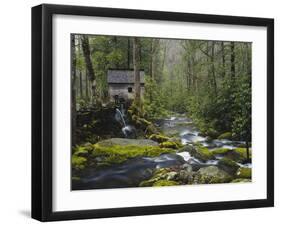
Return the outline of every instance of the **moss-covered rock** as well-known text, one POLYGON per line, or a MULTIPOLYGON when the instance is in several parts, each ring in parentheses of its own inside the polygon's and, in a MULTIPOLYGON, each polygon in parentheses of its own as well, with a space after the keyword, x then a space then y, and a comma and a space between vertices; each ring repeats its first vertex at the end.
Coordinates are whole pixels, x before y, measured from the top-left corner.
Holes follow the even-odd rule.
POLYGON ((238 178, 233 180, 232 179, 231 183, 244 183, 251 182, 251 179, 238 178))
POLYGON ((252 175, 252 169, 250 168, 246 168, 243 167, 239 168, 236 174, 236 175, 238 178, 251 179, 252 175))
POLYGON ((212 153, 215 155, 224 155, 228 152, 232 150, 231 149, 223 148, 218 148, 213 150, 212 149, 212 153))
POLYGON ((131 158, 140 157, 144 156, 153 157, 158 156, 164 153, 171 153, 176 152, 172 149, 168 148, 163 148, 156 146, 154 141, 148 140, 142 139, 144 140, 125 139, 118 138, 112 139, 102 141, 95 144, 92 153, 91 157, 97 159, 99 164, 112 164, 121 163, 131 158))
POLYGON ((146 187, 153 186, 154 183, 160 180, 167 179, 167 175, 170 173, 169 169, 165 168, 159 168, 161 169, 156 169, 153 174, 153 175, 150 179, 143 181, 138 185, 141 187, 146 187))
POLYGON ((159 143, 161 143, 165 142, 169 140, 169 137, 159 134, 153 134, 149 136, 149 139, 155 141, 159 143))
POLYGON ((224 133, 219 136, 218 135, 218 139, 232 139, 232 133, 230 132, 226 132, 224 133))
POLYGON ((210 166, 199 169, 195 179, 195 183, 201 184, 205 184, 222 183, 229 183, 233 179, 231 175, 215 166, 210 166))
MULTIPOLYGON (((225 158, 227 158, 236 162, 242 163, 247 162, 247 153, 246 148, 238 148, 231 150, 232 149, 223 148, 220 148, 212 150, 212 153, 215 155, 220 155, 224 157, 225 158)), ((250 150, 250 159, 251 157, 251 148, 250 150)))
POLYGON ((179 184, 179 183, 175 181, 169 180, 160 180, 156 181, 153 185, 153 187, 170 186, 180 185, 179 184))
POLYGON ((71 164, 72 162, 72 167, 76 170, 81 170, 85 168, 87 164, 87 158, 75 155, 74 153, 72 156, 71 164))
POLYGON ((207 148, 202 146, 203 145, 196 145, 195 148, 190 148, 189 152, 191 156, 192 156, 200 160, 201 161, 205 162, 209 160, 214 160, 215 158, 214 154, 207 148))
POLYGON ((168 148, 177 149, 181 148, 183 146, 179 143, 174 141, 167 141, 162 143, 161 142, 160 147, 164 148, 168 148))
POLYGON ((235 175, 235 174, 237 171, 239 167, 239 165, 235 162, 227 158, 223 158, 219 160, 218 165, 219 168, 225 171, 231 175, 235 175))
MULTIPOLYGON (((237 148, 233 150, 238 154, 239 154, 240 158, 239 160, 242 162, 246 162, 247 160, 247 149, 245 148, 237 148)), ((249 149, 249 156, 251 160, 252 157, 252 151, 253 150, 249 149)))

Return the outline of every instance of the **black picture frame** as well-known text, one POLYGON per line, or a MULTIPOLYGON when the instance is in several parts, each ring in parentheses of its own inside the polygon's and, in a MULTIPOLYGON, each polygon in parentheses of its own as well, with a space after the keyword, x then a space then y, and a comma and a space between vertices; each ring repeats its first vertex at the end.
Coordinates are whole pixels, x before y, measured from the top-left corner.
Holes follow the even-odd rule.
POLYGON ((59 5, 43 4, 32 8, 32 218, 42 221, 71 220, 76 219, 99 218, 159 214, 202 211, 221 210, 250 208, 265 207, 270 207, 274 206, 274 19, 260 18, 198 14, 136 10, 127 9, 105 8, 59 5), (235 25, 241 25, 267 27, 267 198, 254 200, 217 202, 186 204, 177 204, 154 206, 150 206, 123 208, 117 208, 55 212, 52 209, 52 119, 52 28, 52 19, 54 14, 75 15, 105 17, 173 21, 235 25))

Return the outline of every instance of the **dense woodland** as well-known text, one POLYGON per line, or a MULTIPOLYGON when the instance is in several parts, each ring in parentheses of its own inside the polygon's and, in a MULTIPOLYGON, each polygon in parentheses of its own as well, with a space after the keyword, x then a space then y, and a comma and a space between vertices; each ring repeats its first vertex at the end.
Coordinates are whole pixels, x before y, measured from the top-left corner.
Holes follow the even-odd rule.
POLYGON ((196 123, 202 132, 215 137, 225 132, 230 132, 235 139, 247 141, 251 141, 251 43, 225 42, 217 41, 183 40, 157 39, 153 38, 140 38, 109 36, 72 35, 74 56, 72 62, 76 69, 72 73, 73 107, 77 110, 84 108, 101 105, 108 102, 108 89, 106 81, 107 70, 111 68, 119 69, 130 68, 143 69, 146 74, 145 93, 144 99, 140 100, 139 92, 136 92, 136 101, 149 120, 165 117, 171 112, 187 113, 196 123))
POLYGON ((151 38, 86 35, 71 35, 72 61, 72 153, 72 180, 74 189, 105 188, 140 186, 161 186, 183 184, 243 182, 251 181, 251 158, 251 56, 252 52, 251 43, 224 41, 192 40, 179 40, 151 38), (132 70, 134 77, 134 100, 125 104, 125 111, 118 103, 110 101, 109 88, 107 81, 107 74, 109 69, 132 70), (141 96, 140 71, 145 72, 144 94, 141 96), (155 158, 167 158, 166 165, 157 165, 155 158), (170 177, 171 173, 176 176, 170 177))

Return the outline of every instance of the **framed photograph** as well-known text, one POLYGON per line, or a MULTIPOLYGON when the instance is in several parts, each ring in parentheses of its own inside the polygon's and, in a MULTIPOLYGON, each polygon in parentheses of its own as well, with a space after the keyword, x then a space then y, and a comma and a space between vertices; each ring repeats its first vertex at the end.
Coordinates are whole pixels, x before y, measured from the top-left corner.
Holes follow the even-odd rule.
POLYGON ((157 214, 265 207, 274 206, 274 19, 136 10, 43 4, 32 8, 32 217, 41 221, 47 221, 157 214))

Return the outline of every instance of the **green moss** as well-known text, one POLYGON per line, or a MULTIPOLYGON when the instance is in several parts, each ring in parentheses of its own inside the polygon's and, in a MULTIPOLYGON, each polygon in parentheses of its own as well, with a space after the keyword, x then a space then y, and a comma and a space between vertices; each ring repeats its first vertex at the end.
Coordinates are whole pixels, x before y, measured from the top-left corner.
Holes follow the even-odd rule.
POLYGON ((80 179, 81 178, 77 176, 73 176, 72 179, 72 181, 79 181, 80 179))
POLYGON ((231 139, 232 137, 232 133, 230 132, 226 132, 224 133, 219 136, 218 135, 218 139, 231 139))
MULTIPOLYGON (((237 149, 233 150, 241 156, 241 159, 246 160, 247 160, 247 149, 245 148, 235 148, 237 149)), ((252 155, 252 151, 253 150, 249 149, 249 156, 251 159, 252 155)))
POLYGON ((212 150, 212 153, 216 155, 218 154, 219 155, 223 155, 230 151, 230 149, 224 148, 220 148, 212 150))
POLYGON ((250 179, 238 178, 233 180, 232 179, 231 183, 242 183, 251 182, 251 180, 250 179))
POLYGON ((98 144, 94 144, 94 149, 92 153, 92 157, 96 158, 98 157, 102 157, 102 162, 110 164, 121 163, 127 160, 127 159, 144 156, 154 157, 164 153, 170 153, 174 152, 174 150, 167 148, 163 148, 156 146, 139 146, 129 145, 123 146, 117 145, 107 146, 103 146, 98 144))
POLYGON ((172 186, 179 185, 179 183, 175 181, 169 180, 160 180, 156 181, 153 185, 153 187, 166 186, 172 186))
POLYGON ((218 163, 218 167, 230 174, 233 175, 236 173, 239 167, 239 165, 235 162, 227 158, 223 158, 221 159, 220 159, 218 163))
MULTIPOLYGON (((247 161, 247 153, 246 148, 237 148, 233 150, 224 148, 220 148, 212 151, 213 154, 216 155, 220 155, 224 156, 224 157, 232 160, 238 162, 242 163, 247 161)), ((250 159, 251 157, 251 149, 250 151, 250 159)))
POLYGON ((190 155, 200 160, 205 162, 206 161, 210 160, 215 159, 214 155, 208 148, 201 146, 203 145, 197 144, 196 144, 195 148, 190 150, 190 155))
POLYGON ((170 138, 163 135, 157 134, 153 134, 149 136, 149 139, 153 140, 159 143, 161 143, 165 142, 169 140, 169 139, 170 138))
POLYGON ((182 147, 182 145, 177 142, 171 141, 167 141, 162 143, 161 142, 160 147, 165 148, 167 148, 178 149, 182 147))
POLYGON ((239 169, 236 174, 236 175, 238 178, 251 179, 252 175, 252 171, 251 168, 242 168, 244 167, 240 168, 239 169))
POLYGON ((87 159, 84 157, 78 156, 75 154, 73 154, 72 157, 72 167, 78 170, 81 170, 85 168, 86 167, 87 159))
POLYGON ((143 118, 139 118, 139 121, 146 126, 148 126, 152 124, 152 123, 147 120, 143 118))

